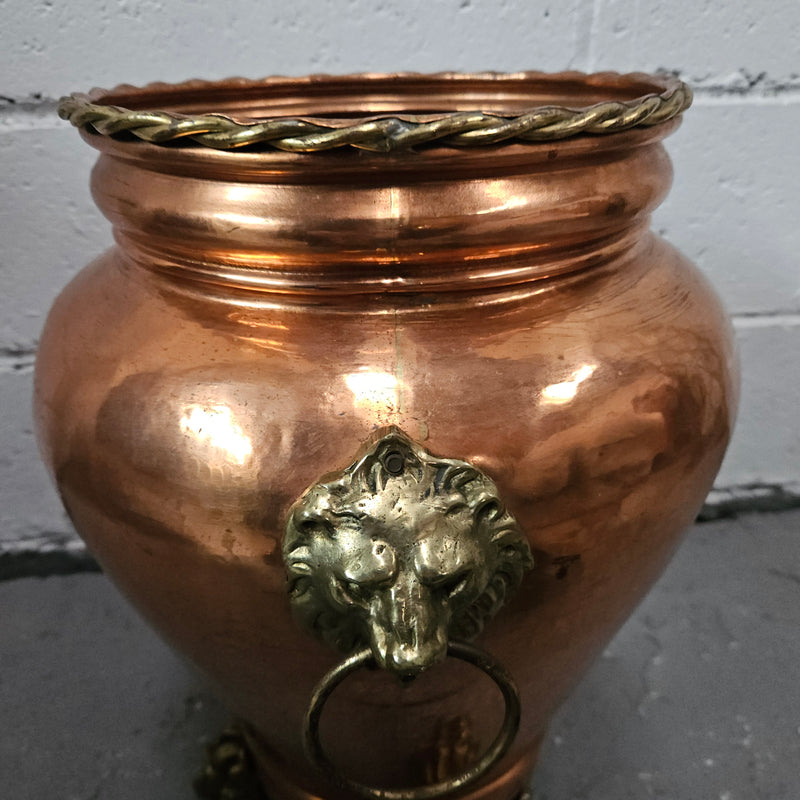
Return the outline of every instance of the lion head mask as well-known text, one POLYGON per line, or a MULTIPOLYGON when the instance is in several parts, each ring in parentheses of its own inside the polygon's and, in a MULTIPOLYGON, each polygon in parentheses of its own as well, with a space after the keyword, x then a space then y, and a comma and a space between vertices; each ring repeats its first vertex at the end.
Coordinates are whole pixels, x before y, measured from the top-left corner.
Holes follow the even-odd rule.
POLYGON ((520 583, 525 570, 533 565, 528 542, 498 496, 494 482, 465 461, 436 458, 393 427, 348 468, 310 487, 290 510, 282 551, 289 574, 289 590, 294 616, 306 629, 344 653, 368 644, 378 664, 402 676, 412 676, 446 657, 448 638, 473 639, 520 583))

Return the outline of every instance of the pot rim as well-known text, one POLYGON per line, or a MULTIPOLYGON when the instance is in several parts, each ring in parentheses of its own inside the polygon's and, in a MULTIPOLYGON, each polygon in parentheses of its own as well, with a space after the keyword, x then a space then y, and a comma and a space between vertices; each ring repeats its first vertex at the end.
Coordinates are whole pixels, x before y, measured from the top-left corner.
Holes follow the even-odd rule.
POLYGON ((58 115, 85 131, 115 138, 136 138, 157 145, 197 145, 218 150, 262 149, 304 153, 350 147, 384 153, 426 145, 466 147, 540 143, 588 135, 608 135, 636 128, 651 128, 679 117, 692 104, 692 90, 675 76, 608 72, 589 74, 578 72, 461 73, 445 72, 426 74, 409 72, 293 77, 276 76, 257 80, 234 78, 218 81, 192 80, 177 84, 153 83, 140 87, 123 84, 109 90, 98 89, 61 98, 58 115))

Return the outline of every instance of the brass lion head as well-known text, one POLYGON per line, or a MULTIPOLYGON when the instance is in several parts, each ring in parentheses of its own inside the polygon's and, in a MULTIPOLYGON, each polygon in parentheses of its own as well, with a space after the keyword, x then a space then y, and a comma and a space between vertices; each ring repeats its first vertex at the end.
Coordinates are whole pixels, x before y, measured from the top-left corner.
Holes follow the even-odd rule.
POLYGON ((344 471, 310 487, 291 509, 282 548, 288 571, 291 603, 296 619, 326 643, 345 653, 368 643, 378 664, 403 677, 415 675, 446 657, 448 638, 468 640, 475 637, 519 584, 525 570, 533 565, 527 540, 500 499, 493 481, 465 461, 436 458, 394 427, 344 471))

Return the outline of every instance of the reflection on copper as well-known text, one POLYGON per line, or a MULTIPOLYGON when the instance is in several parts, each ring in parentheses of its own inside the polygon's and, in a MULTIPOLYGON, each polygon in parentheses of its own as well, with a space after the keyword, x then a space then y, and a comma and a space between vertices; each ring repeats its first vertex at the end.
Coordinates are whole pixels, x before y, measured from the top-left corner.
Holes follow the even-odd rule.
POLYGON ((241 185, 235 185, 226 188, 226 199, 232 203, 257 199, 261 192, 259 186, 241 185))
POLYGON ((365 408, 371 410, 397 410, 399 403, 399 383, 397 378, 389 373, 365 369, 358 372, 345 375, 344 379, 347 386, 353 394, 354 404, 356 408, 365 408))
POLYGON ((249 459, 253 451, 251 439, 245 435, 242 429, 235 421, 230 407, 220 404, 207 406, 192 404, 184 407, 179 425, 182 432, 188 436, 193 436, 198 442, 222 452, 230 463, 241 466, 249 459))
POLYGON ((546 403, 558 404, 567 403, 575 397, 578 391, 580 384, 592 375, 598 366, 594 364, 586 364, 574 371, 568 380, 548 385, 543 389, 541 394, 542 400, 546 403))
POLYGON ((263 226, 266 221, 265 218, 257 214, 245 214, 234 212, 218 212, 214 215, 217 220, 233 223, 239 225, 256 225, 263 226))
POLYGON ((479 209, 474 213, 477 215, 485 215, 523 207, 528 204, 529 199, 526 195, 517 193, 512 193, 513 184, 506 180, 488 181, 483 191, 488 198, 498 202, 485 208, 479 209))

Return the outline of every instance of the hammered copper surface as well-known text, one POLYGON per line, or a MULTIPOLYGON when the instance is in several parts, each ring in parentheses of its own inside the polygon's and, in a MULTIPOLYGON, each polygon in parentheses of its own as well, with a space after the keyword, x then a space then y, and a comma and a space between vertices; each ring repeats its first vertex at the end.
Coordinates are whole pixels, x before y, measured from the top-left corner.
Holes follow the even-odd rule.
MULTIPOLYGON (((490 476, 533 547, 535 568, 479 640, 518 681, 523 703, 521 734, 500 768, 468 797, 511 798, 522 785, 549 716, 660 572, 711 485, 730 434, 737 392, 730 326, 706 281, 676 250, 649 230, 649 214, 667 192, 672 170, 660 140, 675 124, 652 129, 543 145, 512 145, 467 152, 437 147, 390 157, 354 151, 325 154, 231 153, 85 137, 102 152, 92 178, 95 199, 114 227, 117 246, 92 263, 65 289, 50 315, 40 349, 35 387, 41 444, 73 521, 111 576, 162 634, 211 675, 235 711, 251 723, 266 780, 286 797, 342 796, 308 768, 302 752, 301 721, 313 686, 338 657, 292 621, 279 545, 288 510, 304 489, 326 472, 343 468, 376 428, 395 425, 435 455, 466 460, 490 476)), ((483 752, 500 726, 503 705, 479 671, 449 659, 405 687, 386 674, 360 672, 338 690, 323 720, 324 745, 348 775, 379 785, 410 785, 442 769, 454 751, 483 752)), ((461 107, 456 85, 449 105, 461 107)))

